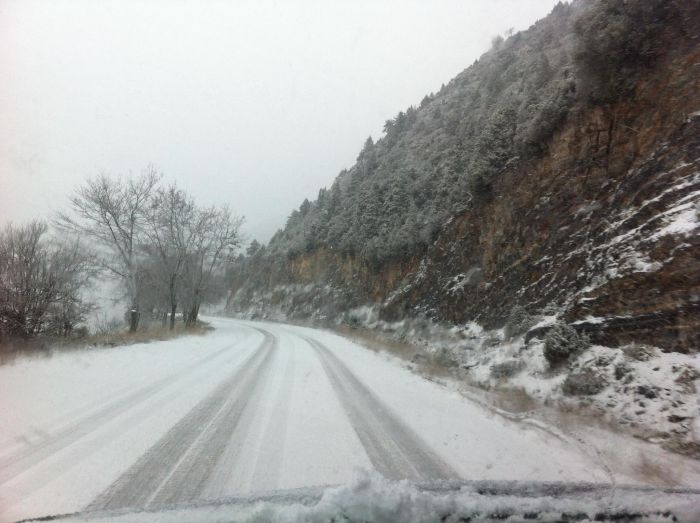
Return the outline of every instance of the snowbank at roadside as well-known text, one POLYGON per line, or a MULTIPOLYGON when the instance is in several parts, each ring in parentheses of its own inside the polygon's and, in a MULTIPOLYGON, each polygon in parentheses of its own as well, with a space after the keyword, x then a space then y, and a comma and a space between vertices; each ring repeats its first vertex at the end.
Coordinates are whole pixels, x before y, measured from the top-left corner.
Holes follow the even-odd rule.
POLYGON ((379 320, 376 307, 361 307, 347 312, 342 321, 352 326, 369 329, 392 339, 417 347, 411 363, 418 368, 425 359, 446 369, 459 378, 486 390, 508 390, 521 392, 539 403, 593 414, 603 419, 629 428, 632 433, 676 451, 700 458, 700 401, 698 394, 700 371, 700 356, 670 352, 646 345, 632 344, 616 348, 592 345, 581 352, 573 353, 563 365, 555 366, 544 356, 546 330, 557 324, 557 315, 542 317, 518 335, 508 337, 505 329, 488 331, 473 322, 462 325, 441 325, 424 318, 387 322, 379 320))

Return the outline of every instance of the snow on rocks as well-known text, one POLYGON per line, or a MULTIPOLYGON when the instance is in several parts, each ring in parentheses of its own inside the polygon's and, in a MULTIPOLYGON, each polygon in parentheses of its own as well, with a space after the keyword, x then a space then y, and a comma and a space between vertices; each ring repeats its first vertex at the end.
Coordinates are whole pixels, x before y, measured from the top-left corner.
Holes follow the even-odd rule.
MULTIPOLYGON (((631 344, 617 348, 594 345, 587 348, 582 344, 557 367, 547 360, 545 348, 546 333, 561 322, 555 314, 542 317, 526 334, 507 340, 503 329, 488 331, 473 322, 462 325, 441 325, 425 319, 406 319, 394 323, 377 320, 370 306, 357 311, 356 317, 372 319, 358 324, 398 340, 408 342, 425 352, 413 357, 413 366, 428 359, 445 367, 457 378, 487 390, 518 390, 540 404, 557 405, 564 409, 591 413, 603 420, 628 429, 634 434, 685 454, 700 455, 700 420, 697 387, 700 380, 700 357, 691 355, 664 352, 653 346, 631 344)), ((593 324, 605 322, 606 318, 590 317, 581 322, 593 324)))

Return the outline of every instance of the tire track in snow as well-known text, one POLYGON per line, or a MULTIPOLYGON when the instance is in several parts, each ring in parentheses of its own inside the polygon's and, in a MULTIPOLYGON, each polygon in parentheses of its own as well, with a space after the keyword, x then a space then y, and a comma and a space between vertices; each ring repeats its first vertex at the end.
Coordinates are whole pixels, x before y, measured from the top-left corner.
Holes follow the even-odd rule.
POLYGON ((225 448, 259 382, 259 375, 268 365, 277 347, 277 339, 264 331, 265 339, 255 352, 228 378, 192 409, 106 490, 88 505, 87 510, 99 510, 123 508, 142 508, 155 505, 195 499, 205 487, 220 455, 225 448))
MULTIPOLYGON (((274 382, 276 373, 284 356, 288 357, 293 363, 293 358, 288 351, 277 350, 271 361, 259 374, 255 390, 251 392, 246 410, 242 414, 238 423, 212 471, 207 484, 198 496, 203 499, 219 499, 241 490, 249 491, 254 489, 253 482, 259 473, 265 474, 274 481, 278 478, 281 465, 287 414, 281 414, 288 410, 289 397, 277 396, 274 382), (260 431, 260 422, 267 425, 267 431, 260 431), (270 455, 279 457, 272 461, 267 459, 270 455), (251 440, 255 441, 256 445, 250 446, 251 440)), ((269 334, 265 329, 254 327, 261 332, 269 334)))
POLYGON ((148 505, 169 505, 182 501, 191 501, 203 497, 212 483, 220 483, 220 487, 225 485, 220 474, 215 473, 220 470, 222 462, 226 462, 228 475, 238 464, 238 459, 226 460, 226 456, 230 454, 230 447, 236 447, 252 427, 252 418, 257 415, 262 392, 269 380, 274 361, 279 355, 279 341, 273 334, 258 328, 254 328, 264 335, 269 342, 266 348, 268 352, 261 363, 238 383, 235 390, 231 389, 228 398, 228 405, 224 407, 221 417, 211 425, 211 434, 204 436, 179 465, 168 482, 162 485, 150 501, 148 505))
POLYGON ((164 389, 185 377, 195 369, 199 368, 221 356, 235 345, 230 344, 200 359, 195 361, 194 365, 174 372, 154 382, 144 386, 113 401, 80 419, 70 424, 43 440, 33 445, 0 460, 0 486, 98 429, 105 423, 145 402, 164 389))
MULTIPOLYGON (((40 474, 34 474, 25 484, 12 485, 12 489, 16 492, 21 492, 24 497, 61 477, 93 456, 98 455, 103 451, 104 445, 109 445, 112 441, 130 433, 142 430, 142 423, 157 415, 160 411, 179 401, 182 395, 182 390, 188 390, 190 385, 197 386, 197 382, 203 380, 213 370, 211 361, 209 365, 193 368, 190 374, 174 387, 170 387, 146 402, 136 406, 120 416, 118 426, 113 423, 109 423, 102 425, 83 439, 80 444, 70 446, 42 461, 30 471, 40 470, 40 474)), ((229 366, 238 364, 245 359, 243 354, 232 353, 225 360, 214 360, 213 364, 229 366)), ((22 475, 20 482, 26 478, 22 475)))
POLYGON ((0 464, 5 459, 13 459, 17 455, 44 442, 59 432, 66 430, 76 424, 78 419, 84 419, 91 414, 97 412, 116 397, 122 397, 133 392, 133 386, 123 386, 94 397, 91 401, 62 413, 57 417, 52 419, 44 426, 40 428, 34 427, 29 427, 31 433, 12 438, 11 445, 4 445, 0 453, 0 464))
POLYGON ((286 356, 287 358, 281 383, 275 395, 276 399, 264 432, 257 455, 253 473, 250 483, 250 492, 272 490, 278 487, 278 482, 284 456, 286 435, 290 413, 291 401, 295 380, 295 362, 294 353, 290 351, 286 356))
POLYGON ((433 479, 460 479, 459 475, 431 449, 428 445, 361 382, 340 359, 319 341, 303 336, 304 340, 314 348, 339 399, 345 410, 356 433, 375 469, 381 474, 390 479, 428 480, 433 479))

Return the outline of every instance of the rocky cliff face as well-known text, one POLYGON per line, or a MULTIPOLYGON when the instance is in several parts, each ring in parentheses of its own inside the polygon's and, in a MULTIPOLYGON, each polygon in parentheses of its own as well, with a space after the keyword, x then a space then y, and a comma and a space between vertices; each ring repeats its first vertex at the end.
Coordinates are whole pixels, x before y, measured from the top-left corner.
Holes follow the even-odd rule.
MULTIPOLYGON (((515 303, 537 311, 553 303, 566 309, 566 319, 591 333, 593 341, 615 346, 633 340, 684 352, 700 347, 700 237, 697 233, 700 193, 700 108, 698 65, 700 54, 697 48, 678 56, 669 56, 638 85, 633 97, 606 107, 598 107, 571 114, 541 159, 499 178, 492 202, 456 217, 424 260, 425 270, 407 272, 402 289, 384 304, 384 314, 396 318, 412 310, 436 310, 438 316, 458 323, 473 319, 491 327, 499 326, 515 303)), ((389 269, 382 280, 390 289, 397 272, 389 269)))
POLYGON ((414 248, 403 256, 378 263, 330 245, 311 245, 302 252, 281 253, 271 247, 244 260, 231 273, 232 291, 228 310, 331 319, 349 308, 367 304, 379 305, 381 318, 392 321, 406 316, 423 316, 456 324, 475 321, 489 328, 501 327, 512 309, 518 305, 535 314, 555 310, 578 330, 587 332, 594 342, 613 347, 633 342, 652 344, 669 351, 696 352, 700 344, 700 68, 700 8, 694 1, 669 2, 676 8, 673 25, 660 26, 654 38, 657 51, 654 61, 638 67, 634 83, 622 97, 601 101, 579 94, 539 153, 510 160, 490 183, 488 195, 477 198, 468 192, 462 208, 452 212, 428 244, 414 248))

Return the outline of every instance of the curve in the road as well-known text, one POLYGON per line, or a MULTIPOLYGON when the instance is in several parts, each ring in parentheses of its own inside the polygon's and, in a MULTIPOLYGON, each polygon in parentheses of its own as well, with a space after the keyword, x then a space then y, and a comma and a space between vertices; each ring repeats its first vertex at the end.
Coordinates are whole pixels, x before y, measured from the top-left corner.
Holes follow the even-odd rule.
POLYGON ((133 507, 138 508, 194 499, 204 488, 218 460, 257 386, 259 376, 269 363, 277 347, 277 338, 264 331, 265 339, 254 353, 210 394, 201 401, 163 436, 130 468, 88 506, 86 510, 98 510, 133 507))
POLYGON ((443 460, 411 429, 364 384, 352 372, 334 353, 319 341, 306 336, 302 336, 315 350, 334 389, 350 420, 352 425, 370 460, 377 471, 389 479, 429 480, 434 479, 459 479, 459 475, 443 460))

